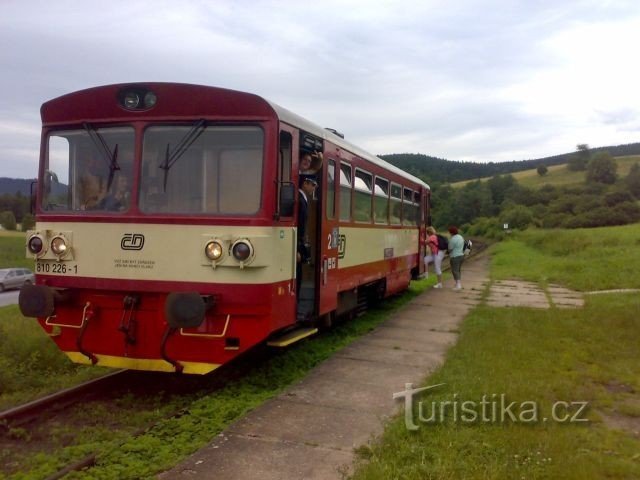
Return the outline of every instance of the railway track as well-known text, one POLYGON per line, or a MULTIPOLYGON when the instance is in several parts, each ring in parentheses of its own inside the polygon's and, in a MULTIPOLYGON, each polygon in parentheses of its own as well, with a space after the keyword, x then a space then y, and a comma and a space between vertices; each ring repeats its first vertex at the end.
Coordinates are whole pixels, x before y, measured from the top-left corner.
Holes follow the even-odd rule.
POLYGON ((87 395, 95 395, 114 385, 114 383, 120 381, 124 375, 129 371, 126 370, 119 370, 100 377, 96 378, 78 385, 46 396, 24 404, 0 412, 0 425, 20 426, 35 420, 45 412, 54 412, 79 402, 87 395))

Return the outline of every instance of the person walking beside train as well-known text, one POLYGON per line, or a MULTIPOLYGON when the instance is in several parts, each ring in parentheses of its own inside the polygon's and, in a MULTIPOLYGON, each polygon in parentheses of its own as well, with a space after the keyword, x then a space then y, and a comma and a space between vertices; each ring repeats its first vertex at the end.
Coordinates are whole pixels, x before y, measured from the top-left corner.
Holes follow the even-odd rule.
POLYGON ((438 236, 436 230, 431 226, 426 229, 428 237, 427 244, 430 250, 430 254, 426 255, 424 259, 425 266, 425 270, 428 276, 429 263, 433 262, 438 282, 434 287, 438 289, 442 288, 442 272, 441 267, 443 259, 445 255, 445 249, 440 248, 438 236))
POLYGON ((451 226, 447 229, 451 235, 448 245, 451 269, 455 282, 454 290, 462 290, 461 279, 461 269, 464 259, 464 238, 460 235, 456 226, 451 226))

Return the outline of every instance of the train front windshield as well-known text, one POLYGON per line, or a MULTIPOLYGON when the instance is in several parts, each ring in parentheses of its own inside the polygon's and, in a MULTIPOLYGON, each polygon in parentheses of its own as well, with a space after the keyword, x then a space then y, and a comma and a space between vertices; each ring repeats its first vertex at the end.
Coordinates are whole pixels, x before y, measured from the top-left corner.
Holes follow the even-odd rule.
POLYGON ((88 125, 83 129, 54 132, 49 135, 44 177, 43 211, 127 213, 136 201, 132 193, 138 191, 137 207, 144 214, 227 216, 225 215, 254 215, 260 208, 264 144, 264 131, 256 126, 206 126, 202 121, 191 125, 162 125, 148 126, 144 131, 142 142, 142 157, 140 163, 134 159, 135 133, 132 127, 118 127, 94 129, 88 125), (137 168, 141 171, 139 189, 132 188, 137 168))
POLYGON ((59 131, 49 135, 47 147, 47 156, 44 173, 44 191, 42 209, 48 211, 75 211, 98 210, 117 212, 127 212, 130 207, 133 174, 135 133, 132 127, 119 127, 95 129, 87 125, 84 129, 59 131))

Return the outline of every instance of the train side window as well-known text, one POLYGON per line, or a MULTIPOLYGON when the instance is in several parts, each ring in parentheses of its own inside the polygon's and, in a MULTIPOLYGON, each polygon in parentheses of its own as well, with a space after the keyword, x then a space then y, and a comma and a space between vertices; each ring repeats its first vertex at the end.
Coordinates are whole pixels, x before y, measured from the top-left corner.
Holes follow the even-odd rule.
POLYGON ((414 222, 413 193, 412 189, 404 188, 403 207, 402 206, 403 220, 403 225, 412 225, 414 222))
POLYGON ((415 191, 413 200, 414 212, 414 219, 415 223, 419 226, 420 224, 424 222, 423 213, 421 207, 421 199, 420 192, 415 191))
POLYGON ((290 133, 281 130, 280 135, 280 153, 279 178, 280 182, 286 182, 291 181, 292 150, 292 137, 290 133))
POLYGON ((334 219, 335 217, 335 172, 336 168, 335 164, 335 160, 329 159, 327 166, 327 192, 326 213, 327 219, 334 219))
POLYGON ((376 224, 388 224, 389 199, 389 184, 388 180, 378 177, 376 177, 374 189, 374 219, 376 224))
POLYGON ((351 221, 351 203, 352 181, 352 169, 350 165, 341 162, 340 169, 340 221, 351 221))
POLYGON ((355 196, 354 215, 355 222, 359 222, 370 223, 372 219, 372 211, 371 204, 373 189, 373 178, 372 174, 366 172, 356 168, 354 187, 355 196))
POLYGON ((292 157, 292 136, 289 132, 281 131, 279 145, 279 156, 278 175, 276 189, 277 193, 276 200, 277 204, 276 209, 278 217, 292 217, 295 204, 295 193, 297 189, 295 185, 291 183, 292 157))
POLYGON ((392 183, 391 188, 390 211, 390 223, 393 225, 400 225, 402 217, 402 188, 400 185, 392 183))

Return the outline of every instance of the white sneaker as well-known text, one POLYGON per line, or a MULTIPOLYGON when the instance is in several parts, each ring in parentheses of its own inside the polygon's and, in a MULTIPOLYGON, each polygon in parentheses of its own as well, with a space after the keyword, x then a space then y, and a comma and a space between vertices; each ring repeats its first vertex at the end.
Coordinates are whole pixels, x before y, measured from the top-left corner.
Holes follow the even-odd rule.
POLYGON ((442 289, 443 287, 441 283, 439 283, 433 286, 435 287, 432 288, 438 289, 442 289))

